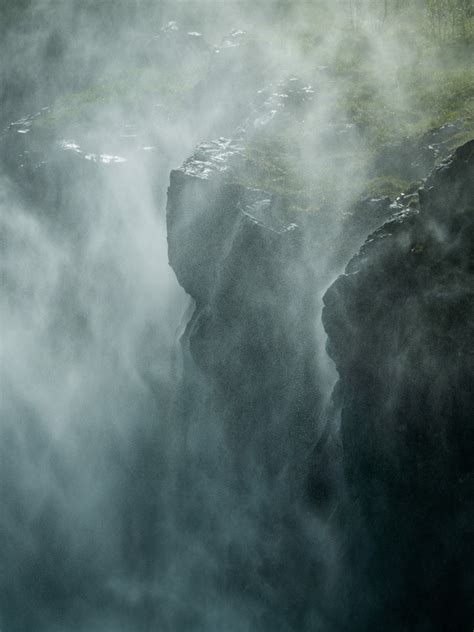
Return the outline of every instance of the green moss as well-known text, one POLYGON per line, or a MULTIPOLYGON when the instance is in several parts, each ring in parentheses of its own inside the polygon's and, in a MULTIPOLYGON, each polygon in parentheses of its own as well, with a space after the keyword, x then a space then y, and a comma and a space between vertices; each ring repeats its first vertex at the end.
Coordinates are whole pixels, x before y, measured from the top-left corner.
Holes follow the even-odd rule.
POLYGON ((94 117, 107 106, 114 108, 126 110, 132 110, 147 106, 154 101, 166 106, 179 108, 181 100, 195 85, 204 76, 205 68, 203 62, 197 62, 191 65, 177 69, 166 69, 148 66, 129 69, 122 72, 115 78, 92 85, 83 90, 63 95, 57 99, 50 110, 35 120, 34 127, 50 129, 58 127, 63 128, 73 125, 79 126, 94 117))
MULTIPOLYGON (((293 33, 305 60, 305 72, 309 82, 317 86, 318 68, 327 66, 327 79, 336 96, 330 115, 334 121, 353 124, 361 141, 356 148, 352 142, 329 150, 324 145, 317 147, 313 140, 319 132, 310 122, 289 117, 283 126, 255 133, 248 141, 235 177, 240 183, 291 198, 298 207, 310 211, 320 205, 336 203, 344 196, 361 195, 394 197, 410 184, 390 166, 372 178, 371 165, 382 151, 402 145, 410 146, 425 133, 446 123, 462 119, 466 125, 451 139, 448 151, 474 136, 474 93, 472 47, 445 40, 442 49, 425 34, 422 20, 417 24, 400 18, 399 35, 410 51, 406 65, 399 64, 393 76, 378 77, 370 39, 362 29, 331 23, 331 12, 317 13, 318 20, 311 20, 311 3, 305 3, 303 10, 309 13, 306 19, 297 21, 299 25, 305 25, 299 33, 293 33), (340 43, 334 49, 325 43, 329 26, 333 40, 340 43), (315 154, 302 156, 301 149, 308 151, 313 142, 315 154)), ((150 64, 121 70, 119 75, 58 99, 51 110, 36 120, 34 126, 61 129, 83 125, 101 113, 104 105, 127 111, 137 110, 158 102, 174 111, 179 110, 184 98, 205 75, 208 59, 204 55, 186 65, 169 69, 150 64)), ((288 19, 273 32, 287 38, 288 19)))
POLYGON ((393 199, 399 194, 407 189, 409 185, 408 181, 395 177, 381 176, 383 177, 378 177, 368 180, 362 194, 363 197, 369 197, 378 198, 387 196, 393 199))

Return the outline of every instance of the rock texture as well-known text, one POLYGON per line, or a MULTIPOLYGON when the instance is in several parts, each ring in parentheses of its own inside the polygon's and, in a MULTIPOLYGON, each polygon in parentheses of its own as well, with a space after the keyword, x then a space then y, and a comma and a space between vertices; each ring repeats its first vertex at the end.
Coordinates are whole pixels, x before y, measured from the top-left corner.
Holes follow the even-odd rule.
POLYGON ((472 627, 473 606, 472 547, 473 503, 474 333, 474 140, 464 145, 432 172, 419 193, 420 209, 402 209, 371 236, 324 297, 323 322, 329 337, 328 352, 335 362, 340 376, 337 398, 342 408, 341 426, 345 474, 354 514, 361 514, 361 528, 370 544, 360 579, 365 595, 355 596, 353 630, 466 630, 472 627))
MULTIPOLYGON (((253 628, 279 630, 303 630, 319 625, 330 631, 346 618, 346 597, 334 588, 335 568, 340 568, 338 534, 333 526, 340 520, 338 508, 343 496, 340 444, 333 424, 334 414, 328 422, 327 400, 336 376, 328 369, 320 318, 320 295, 329 282, 328 258, 347 261, 346 252, 353 252, 370 229, 393 212, 389 200, 365 200, 345 220, 345 241, 336 239, 334 231, 326 229, 325 216, 304 212, 287 196, 242 184, 238 176, 245 161, 245 137, 233 141, 222 138, 200 146, 184 165, 171 173, 167 212, 169 260, 181 285, 194 300, 194 310, 183 335, 184 371, 178 418, 188 426, 181 456, 189 465, 178 486, 182 507, 181 524, 197 539, 209 542, 215 556, 230 563, 218 566, 216 582, 222 589, 221 599, 227 600, 230 594, 243 601, 253 628), (202 515, 215 515, 215 535, 202 521, 202 515), (212 472, 212 487, 204 472, 212 472)), ((275 115, 269 124, 279 125, 275 115)))
MULTIPOLYGON (((204 502, 216 517, 214 546, 220 546, 219 559, 230 559, 228 568, 219 567, 216 580, 225 593, 244 599, 252 625, 277 630, 321 629, 326 630, 442 630, 467 624, 470 589, 466 576, 467 536, 471 511, 468 500, 471 483, 469 444, 473 402, 472 256, 473 144, 465 145, 433 172, 419 192, 413 187, 393 202, 388 198, 359 200, 339 215, 312 202, 305 210, 301 199, 266 187, 272 180, 248 176, 248 141, 261 125, 279 131, 288 106, 273 107, 274 101, 290 101, 282 88, 264 102, 263 112, 251 117, 232 140, 222 138, 199 146, 181 168, 171 172, 167 211, 169 259, 180 283, 194 301, 194 309, 182 338, 185 360, 182 420, 188 425, 182 451, 191 464, 188 472, 210 472, 221 487, 206 492, 207 481, 181 480, 183 523, 207 542, 208 528, 199 522, 204 502), (323 321, 329 337, 328 350, 340 375, 330 406, 326 400, 334 382, 326 360, 321 322, 321 294, 372 230, 376 230, 325 295, 323 321), (229 511, 240 528, 228 544, 220 535, 229 529, 229 511)), ((294 91, 306 102, 312 95, 303 87, 294 91)))
MULTIPOLYGON (((195 308, 182 339, 185 360, 184 391, 179 400, 188 404, 180 416, 189 425, 183 449, 189 478, 181 482, 182 524, 219 559, 212 585, 220 601, 237 600, 248 619, 248 629, 287 631, 308 629, 329 616, 332 586, 328 581, 335 553, 328 542, 330 538, 309 508, 306 480, 316 443, 323 430, 322 421, 327 388, 318 361, 318 297, 307 289, 313 287, 319 273, 306 256, 311 229, 302 216, 277 194, 244 186, 235 177, 239 162, 243 159, 243 144, 222 139, 199 147, 182 168, 172 172, 167 211, 169 259, 180 283, 195 301, 195 308), (212 529, 202 521, 203 514, 214 516, 212 529)), ((326 517, 334 510, 334 497, 320 484, 317 495, 326 517)))
POLYGON ((303 289, 314 273, 304 263, 304 230, 285 216, 282 200, 265 191, 248 188, 235 182, 233 169, 241 158, 242 147, 237 143, 221 139, 200 147, 181 169, 172 172, 168 203, 168 237, 170 262, 180 283, 196 302, 195 313, 186 331, 193 360, 212 382, 217 391, 234 440, 266 452, 263 461, 285 464, 287 460, 281 453, 288 450, 288 442, 281 435, 282 431, 295 433, 303 424, 310 428, 320 394, 314 382, 314 342, 315 300, 303 289), (302 291, 295 292, 295 285, 302 291))

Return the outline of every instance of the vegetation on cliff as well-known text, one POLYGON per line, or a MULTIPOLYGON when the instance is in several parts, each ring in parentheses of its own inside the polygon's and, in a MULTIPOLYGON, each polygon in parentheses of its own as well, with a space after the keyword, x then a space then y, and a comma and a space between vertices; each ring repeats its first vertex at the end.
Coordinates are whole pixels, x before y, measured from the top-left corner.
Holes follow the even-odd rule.
MULTIPOLYGON (((143 1, 135 13, 126 2, 91 4, 84 9, 94 15, 97 33, 83 33, 73 10, 68 17, 74 31, 92 42, 109 21, 122 25, 126 14, 132 36, 126 50, 110 46, 110 59, 96 59, 93 47, 85 65, 50 92, 51 101, 44 101, 45 110, 30 123, 33 130, 70 136, 99 118, 105 129, 115 112, 127 112, 128 118, 151 118, 157 107, 173 119, 196 103, 196 117, 216 117, 216 108, 241 110, 241 119, 261 106, 261 92, 283 91, 282 82, 296 76, 314 92, 314 104, 299 112, 291 110, 281 125, 264 125, 246 135, 246 162, 238 177, 242 183, 281 195, 298 196, 305 208, 304 198, 312 197, 314 206, 326 203, 340 186, 342 171, 346 197, 396 195, 424 176, 432 166, 474 135, 474 10, 465 0, 398 0, 392 3, 363 0, 341 0, 335 3, 277 1, 270 16, 263 6, 241 1, 226 3, 204 2, 192 7, 143 1), (248 29, 244 38, 226 35, 230 26, 248 29), (242 103, 235 105, 237 91, 242 93, 242 103), (434 131, 444 127, 441 140, 434 131)), ((54 69, 67 58, 73 63, 79 52, 69 48, 63 34, 55 33, 42 43, 50 69, 47 84, 54 84, 54 69)), ((47 19, 43 6, 25 0, 6 11, 5 25, 24 19, 22 38, 28 42, 28 28, 47 19)), ((5 85, 14 91, 15 77, 5 77, 5 85)), ((216 135, 231 135, 233 130, 216 127, 216 135)))

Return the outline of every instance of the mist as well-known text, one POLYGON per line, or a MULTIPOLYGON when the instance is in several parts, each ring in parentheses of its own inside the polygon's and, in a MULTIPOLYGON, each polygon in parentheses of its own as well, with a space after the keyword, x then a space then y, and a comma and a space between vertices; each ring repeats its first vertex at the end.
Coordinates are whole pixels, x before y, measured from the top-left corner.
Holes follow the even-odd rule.
POLYGON ((472 31, 472 14, 459 14, 459 42, 443 54, 439 43, 454 38, 449 25, 419 3, 347 2, 243 2, 126 0, 6 0, 0 4, 0 321, 0 627, 3 632, 172 632, 236 632, 369 630, 377 604, 364 573, 373 542, 345 504, 349 494, 341 462, 339 377, 322 322, 323 296, 371 232, 403 206, 398 195, 426 177, 443 152, 473 135, 469 81, 461 72, 473 51, 464 41, 472 31), (457 113, 445 89, 446 76, 457 77, 464 100, 457 113), (244 220, 233 217, 224 174, 236 172, 236 200, 244 220), (453 127, 447 140, 422 136, 447 123, 453 127), (274 237, 255 236, 244 222, 250 217, 252 226, 266 226, 274 237), (172 188, 188 178, 193 182, 181 193, 172 188), (347 544, 352 531, 360 537, 357 547, 347 544), (222 164, 223 180, 213 178, 222 164))

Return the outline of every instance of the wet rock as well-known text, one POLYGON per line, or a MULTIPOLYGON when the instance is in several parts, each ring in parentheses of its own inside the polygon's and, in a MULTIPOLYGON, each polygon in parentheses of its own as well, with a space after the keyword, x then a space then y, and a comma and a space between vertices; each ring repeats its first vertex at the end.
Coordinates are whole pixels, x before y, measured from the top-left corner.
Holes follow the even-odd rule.
MULTIPOLYGON (((341 403, 341 434, 345 475, 353 506, 353 515, 361 515, 361 528, 372 545, 356 581, 370 597, 370 608, 355 590, 354 629, 388 629, 459 630, 469 628, 472 611, 472 551, 468 534, 474 521, 473 505, 474 333, 474 140, 464 145, 432 172, 420 192, 420 209, 410 208, 400 211, 371 235, 324 297, 323 322, 329 338, 328 350, 339 371, 338 399, 341 403)), ((354 547, 360 550, 363 540, 356 537, 354 547)))
POLYGON ((346 212, 344 216, 342 225, 343 227, 342 231, 346 238, 339 243, 334 260, 335 267, 339 269, 343 268, 358 247, 362 245, 367 235, 373 231, 387 220, 394 212, 392 200, 388 197, 376 198, 367 197, 357 200, 346 212))
MULTIPOLYGON (((303 231, 296 223, 288 221, 281 200, 270 192, 246 187, 235 181, 235 166, 241 158, 241 145, 221 139, 199 147, 181 169, 172 172, 167 208, 169 259, 180 283, 196 302, 196 311, 188 330, 191 352, 196 363, 211 377, 229 406, 240 413, 240 419, 233 419, 234 431, 248 440, 248 432, 265 435, 265 419, 288 405, 288 389, 293 388, 295 375, 300 375, 301 389, 307 382, 311 354, 304 354, 298 361, 292 346, 299 347, 296 331, 305 331, 310 335, 315 307, 305 293, 295 299, 293 271, 299 266, 301 277, 305 276, 303 264, 303 231), (267 372, 266 386, 262 384, 262 373, 267 372), (266 372, 266 363, 273 368, 266 372), (257 381, 262 387, 255 388, 257 381)), ((315 403, 298 403, 299 411, 288 411, 289 416, 307 413, 315 403)))
POLYGON ((248 130, 253 130, 258 133, 263 127, 267 133, 283 134, 288 127, 293 126, 297 123, 303 123, 314 100, 315 91, 311 85, 297 77, 293 77, 289 79, 273 83, 258 91, 258 97, 255 107, 245 125, 248 130))

